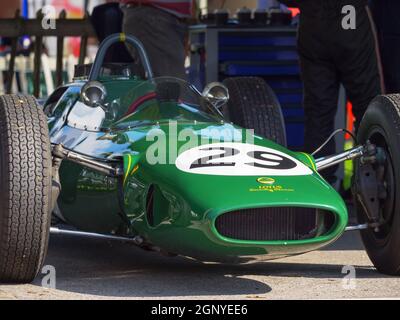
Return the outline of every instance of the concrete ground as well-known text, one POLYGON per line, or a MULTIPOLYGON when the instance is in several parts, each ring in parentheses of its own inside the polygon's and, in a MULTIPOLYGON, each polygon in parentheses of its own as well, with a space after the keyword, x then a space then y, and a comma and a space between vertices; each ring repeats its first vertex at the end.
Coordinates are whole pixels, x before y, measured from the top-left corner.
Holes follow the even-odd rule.
POLYGON ((49 254, 44 265, 54 265, 56 272, 56 289, 48 289, 41 286, 45 275, 39 275, 31 285, 0 285, 0 299, 329 299, 352 298, 400 298, 400 278, 385 276, 376 272, 363 249, 357 232, 347 234, 332 246, 326 249, 291 258, 250 265, 228 265, 204 264, 181 257, 173 258, 165 257, 155 253, 147 252, 127 244, 63 236, 51 236, 49 254), (348 281, 342 272, 345 265, 355 266, 356 279, 348 281))

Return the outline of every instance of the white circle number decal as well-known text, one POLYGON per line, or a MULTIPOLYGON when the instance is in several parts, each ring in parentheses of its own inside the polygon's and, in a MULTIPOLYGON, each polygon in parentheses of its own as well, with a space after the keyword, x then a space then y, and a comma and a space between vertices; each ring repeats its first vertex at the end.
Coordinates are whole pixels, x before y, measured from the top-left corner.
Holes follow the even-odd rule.
POLYGON ((311 169, 296 159, 282 152, 269 148, 250 144, 240 143, 216 143, 195 147, 180 154, 176 161, 177 168, 182 171, 195 174, 230 176, 291 176, 310 175, 313 173, 311 169))

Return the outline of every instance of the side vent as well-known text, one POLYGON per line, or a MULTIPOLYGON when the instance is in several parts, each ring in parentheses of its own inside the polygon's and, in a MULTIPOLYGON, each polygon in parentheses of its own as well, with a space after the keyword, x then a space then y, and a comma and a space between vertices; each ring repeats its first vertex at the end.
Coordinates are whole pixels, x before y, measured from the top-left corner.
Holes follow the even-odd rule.
POLYGON ((146 218, 148 225, 154 228, 158 226, 164 221, 170 219, 170 208, 171 204, 164 195, 163 191, 161 189, 158 185, 151 185, 148 190, 146 200, 146 218))

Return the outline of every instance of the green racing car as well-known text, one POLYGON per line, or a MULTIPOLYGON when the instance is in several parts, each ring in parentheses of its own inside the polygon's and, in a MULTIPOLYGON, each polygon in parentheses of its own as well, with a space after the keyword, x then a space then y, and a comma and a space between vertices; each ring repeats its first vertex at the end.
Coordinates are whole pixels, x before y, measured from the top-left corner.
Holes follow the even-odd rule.
POLYGON ((115 34, 102 42, 93 65, 77 66, 75 80, 56 89, 41 106, 33 97, 18 94, 0 96, 0 282, 31 282, 38 273, 45 258, 50 234, 65 234, 106 239, 128 241, 141 248, 171 255, 181 255, 207 262, 246 263, 297 255, 321 248, 337 240, 345 231, 360 229, 367 253, 379 272, 394 275, 400 274, 400 95, 379 96, 371 102, 358 131, 354 148, 328 157, 315 159, 311 154, 287 150, 284 122, 278 101, 269 86, 260 78, 229 78, 222 83, 211 83, 201 92, 185 81, 169 77, 155 78, 142 44, 135 37, 115 34), (347 208, 341 196, 322 177, 319 172, 347 160, 353 160, 355 165, 352 190, 359 224, 349 225, 347 208), (121 63, 103 63, 108 48, 121 40, 136 48, 145 72, 139 77, 134 65, 121 63))

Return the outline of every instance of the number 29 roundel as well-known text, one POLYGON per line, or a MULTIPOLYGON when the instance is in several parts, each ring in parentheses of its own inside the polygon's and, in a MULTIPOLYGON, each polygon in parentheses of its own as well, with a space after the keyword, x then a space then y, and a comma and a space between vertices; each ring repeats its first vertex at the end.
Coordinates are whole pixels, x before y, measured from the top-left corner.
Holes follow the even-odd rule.
POLYGON ((196 174, 212 175, 231 176, 293 176, 310 175, 313 173, 311 169, 296 159, 282 152, 269 148, 252 144, 238 143, 216 143, 199 146, 185 151, 179 155, 176 161, 176 165, 179 170, 189 173, 196 174))

